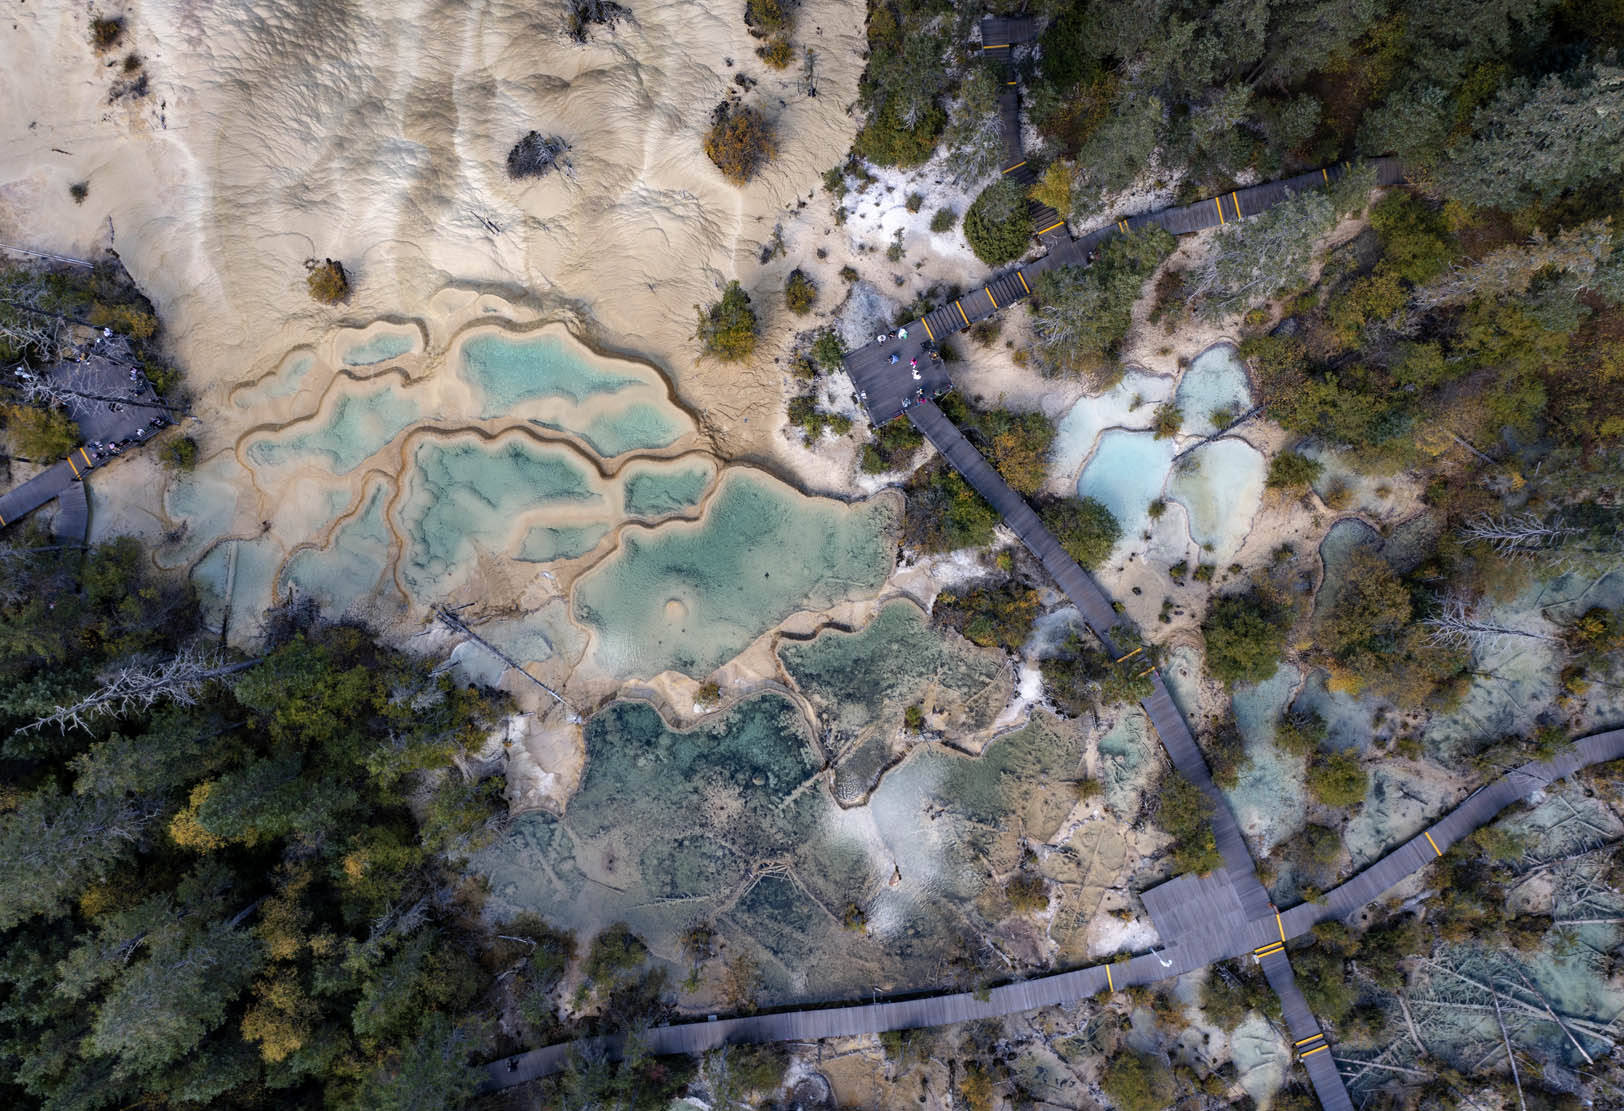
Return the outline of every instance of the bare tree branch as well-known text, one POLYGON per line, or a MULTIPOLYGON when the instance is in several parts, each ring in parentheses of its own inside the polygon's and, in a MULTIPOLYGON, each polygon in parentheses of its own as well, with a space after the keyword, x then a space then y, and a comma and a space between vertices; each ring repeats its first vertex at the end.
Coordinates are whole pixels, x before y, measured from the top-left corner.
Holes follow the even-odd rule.
POLYGON ((195 645, 183 649, 170 659, 156 664, 132 663, 104 673, 102 687, 70 707, 57 706, 54 712, 23 727, 23 731, 38 729, 48 724, 56 725, 64 734, 69 728, 88 729, 92 721, 105 716, 121 716, 134 709, 145 709, 166 698, 183 705, 196 705, 198 691, 208 681, 250 668, 261 661, 257 659, 221 666, 219 654, 212 649, 195 645))
POLYGON ((1423 620, 1422 624, 1429 628, 1429 641, 1438 646, 1461 646, 1480 652, 1499 638, 1509 636, 1552 642, 1560 641, 1556 636, 1528 631, 1479 620, 1473 615, 1471 604, 1463 597, 1456 595, 1445 599, 1438 614, 1423 620))

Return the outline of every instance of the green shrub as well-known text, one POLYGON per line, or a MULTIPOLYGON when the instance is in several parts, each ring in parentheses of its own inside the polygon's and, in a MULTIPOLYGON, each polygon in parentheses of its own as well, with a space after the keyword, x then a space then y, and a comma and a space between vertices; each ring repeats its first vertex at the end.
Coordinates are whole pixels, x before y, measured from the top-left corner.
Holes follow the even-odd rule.
POLYGON ((925 199, 923 194, 916 192, 912 192, 905 198, 905 206, 907 211, 911 213, 916 213, 920 211, 925 199))
POLYGON ((1040 517, 1070 556, 1086 569, 1094 570, 1107 558, 1122 532, 1114 516, 1104 504, 1093 498, 1065 497, 1046 499, 1038 506, 1040 517))
POLYGON ((1348 752, 1323 753, 1311 760, 1307 773, 1306 784, 1310 794, 1319 802, 1335 808, 1347 808, 1362 803, 1368 791, 1368 776, 1356 755, 1348 752))
POLYGON ((1151 688, 1149 679, 1139 677, 1144 667, 1130 669, 1116 665, 1102 650, 1073 632, 1053 655, 1042 658, 1041 669, 1045 690, 1050 700, 1063 715, 1077 717, 1092 710, 1096 704, 1103 706, 1136 702, 1149 695, 1151 688))
POLYGON ((41 462, 62 458, 81 441, 78 426, 63 411, 14 404, 5 407, 5 423, 12 454, 41 462))
POLYGON ((1049 903, 1048 884, 1040 874, 1023 870, 1012 877, 1005 885, 1005 893, 1013 911, 1018 914, 1030 914, 1039 913, 1048 909, 1049 903))
MULTIPOLYGON (((939 404, 943 412, 982 450, 1009 485, 1021 493, 1030 495, 1040 488, 1047 476, 1049 454, 1055 433, 1055 426, 1042 413, 997 409, 978 410, 973 408, 956 392, 942 398, 939 404)), ((944 361, 950 357, 944 348, 941 352, 944 361)))
POLYGON ((1306 757, 1316 753, 1329 734, 1327 723, 1317 713, 1288 713, 1282 715, 1275 727, 1275 742, 1277 747, 1289 754, 1306 757))
POLYGON ((985 647, 1000 647, 1013 651, 1018 650, 1028 639, 1042 607, 1037 592, 1009 578, 992 585, 979 585, 962 592, 944 591, 938 595, 933 611, 934 620, 959 632, 973 643, 985 647))
POLYGON ((782 0, 746 0, 744 18, 746 25, 756 31, 766 33, 787 32, 793 27, 793 12, 782 0))
POLYGON ((781 34, 773 36, 766 44, 757 48, 756 53, 768 67, 781 70, 787 67, 793 59, 794 55, 793 47, 787 38, 781 34))
POLYGON ((98 328, 111 328, 117 332, 138 339, 147 339, 156 334, 159 322, 153 313, 145 311, 138 305, 96 303, 88 316, 89 323, 98 328))
POLYGON ((1152 227, 1112 239, 1098 250, 1098 256, 1089 267, 1067 266, 1045 270, 1032 284, 1031 310, 1037 343, 1045 366, 1062 373, 1079 374, 1095 371, 1107 356, 1115 353, 1131 327, 1133 310, 1148 276, 1174 248, 1175 238, 1161 228, 1152 227))
POLYGON ((1026 198, 1019 184, 1008 178, 1000 178, 981 192, 965 214, 963 227, 967 242, 978 258, 989 266, 998 266, 1022 257, 1032 242, 1032 228, 1027 213, 1026 198))
POLYGON ((704 152, 727 179, 737 184, 747 183, 776 152, 773 128, 756 108, 729 101, 722 101, 713 112, 711 127, 703 142, 704 152))
POLYGON ((820 368, 831 373, 841 369, 845 352, 838 334, 832 330, 823 330, 813 341, 810 351, 811 357, 820 368))
POLYGON ((904 710, 904 725, 907 731, 914 733, 922 733, 925 723, 925 716, 922 706, 915 704, 911 704, 904 710))
POLYGON ((1100 1086, 1120 1111, 1160 1111, 1173 1105, 1175 1092, 1174 1076, 1170 1067, 1159 1058, 1123 1049, 1105 1063, 1100 1086))
POLYGON ((594 937, 583 965, 583 973, 588 983, 601 986, 641 967, 649 955, 649 950, 642 940, 635 935, 626 923, 614 923, 594 937))
POLYGON ((1200 998, 1200 1008, 1209 1021, 1230 1033, 1254 1011, 1266 1011, 1277 998, 1253 964, 1248 963, 1228 962, 1212 966, 1203 985, 1200 998))
POLYGON ((873 442, 864 445, 861 466, 864 473, 879 474, 898 469, 909 462, 924 442, 922 434, 904 417, 899 416, 875 428, 873 442))
POLYGON ((195 467, 199 451, 197 443, 189 436, 177 436, 166 440, 160 450, 160 458, 164 463, 172 468, 183 471, 190 471, 195 467))
POLYGON ((817 296, 817 288, 812 279, 801 270, 797 268, 790 273, 786 281, 785 292, 785 301, 787 309, 799 315, 804 315, 811 311, 817 296))
POLYGON ((707 309, 696 308, 698 321, 696 335, 707 353, 725 361, 742 361, 754 352, 758 336, 756 315, 750 304, 749 296, 736 280, 729 282, 720 299, 707 309))
POLYGON ((1157 803, 1157 823, 1173 837, 1171 856, 1175 870, 1179 872, 1207 873, 1223 865, 1222 857, 1217 848, 1210 820, 1213 808, 1211 802, 1199 787, 1176 772, 1171 772, 1163 780, 1157 803))
POLYGON ((1241 594, 1222 596, 1215 601, 1202 625, 1206 646, 1207 670, 1224 683, 1265 681, 1273 675, 1282 656, 1292 615, 1286 607, 1253 591, 1241 594))
POLYGON ((782 1086, 789 1062, 788 1050, 785 1046, 777 1044, 751 1045, 734 1045, 727 1049, 728 1075, 731 1081, 744 1091, 773 1092, 782 1086))
POLYGON ((939 461, 935 465, 923 468, 911 478, 905 488, 906 499, 903 526, 904 543, 924 553, 938 553, 968 548, 984 547, 991 542, 1000 519, 996 511, 953 470, 939 461))
POLYGON ((1304 489, 1310 486, 1323 470, 1323 463, 1293 450, 1283 450, 1270 461, 1266 482, 1268 488, 1281 489, 1304 489))
POLYGON ((933 215, 929 226, 932 233, 944 233, 952 229, 957 224, 957 213, 951 208, 945 207, 938 209, 933 215))
POLYGON ((307 286, 311 297, 319 303, 333 305, 346 301, 350 293, 350 285, 347 274, 341 262, 329 258, 320 261, 313 259, 306 260, 307 276, 307 286))
POLYGON ((854 139, 853 150, 858 156, 878 165, 904 167, 921 164, 929 158, 946 123, 946 112, 933 103, 920 113, 912 126, 906 126, 899 117, 898 99, 893 98, 873 114, 854 139))
POLYGON ((82 205, 87 198, 89 193, 89 189, 88 182, 76 182, 69 185, 69 189, 70 195, 76 205, 82 205))
POLYGON ((90 24, 90 37, 93 48, 99 53, 109 51, 121 41, 125 28, 123 19, 119 17, 101 17, 92 20, 90 24))
POLYGON ((1154 434, 1156 439, 1171 438, 1177 435, 1182 427, 1183 415, 1175 403, 1169 402, 1159 406, 1154 414, 1153 425, 1154 434))
POLYGON ((802 429, 804 442, 809 445, 822 437, 825 431, 830 431, 839 437, 851 431, 852 425, 851 418, 822 409, 817 406, 815 398, 809 395, 801 395, 790 399, 787 408, 788 422, 802 429))

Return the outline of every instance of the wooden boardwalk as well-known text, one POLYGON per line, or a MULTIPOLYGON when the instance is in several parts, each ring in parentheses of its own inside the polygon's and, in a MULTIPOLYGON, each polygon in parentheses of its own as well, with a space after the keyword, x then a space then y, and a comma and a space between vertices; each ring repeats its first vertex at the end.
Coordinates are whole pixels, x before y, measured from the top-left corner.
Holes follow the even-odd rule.
MULTIPOLYGON (((1111 239, 1154 224, 1176 235, 1185 235, 1252 216, 1300 192, 1332 183, 1353 170, 1353 164, 1343 163, 1277 181, 1240 189, 1193 204, 1125 218, 1076 238, 1052 229, 1044 241, 1050 249, 1034 261, 1009 267, 990 276, 984 285, 906 325, 907 337, 868 343, 847 355, 845 365, 872 422, 879 425, 903 413, 918 398, 940 396, 948 387, 945 371, 936 371, 923 382, 910 379, 909 362, 940 368, 930 355, 946 339, 1030 296, 1036 279, 1045 271, 1060 266, 1087 266, 1095 250, 1111 239), (892 354, 899 356, 896 365, 888 361, 892 354)), ((1382 158, 1369 161, 1379 185, 1394 185, 1404 180, 1396 159, 1382 158)))
MULTIPOLYGON (((1326 1107, 1352 1108, 1330 1052, 1291 974, 1283 941, 1302 938, 1321 919, 1348 916, 1439 856, 1445 845, 1464 838, 1512 802, 1582 768, 1624 757, 1624 728, 1583 738, 1554 760, 1525 764, 1478 791, 1423 832, 1330 893, 1321 902, 1301 905, 1270 919, 1277 933, 1247 948, 1227 949, 1195 944, 1199 930, 1178 939, 1163 938, 1169 949, 993 988, 981 1000, 973 993, 955 993, 860 1005, 795 1011, 651 1028, 641 1034, 646 1051, 656 1054, 700 1053, 726 1044, 845 1037, 1004 1016, 1033 1008, 1071 1004, 1100 992, 1172 978, 1222 959, 1254 954, 1282 1001, 1284 1018, 1299 1056, 1326 1107), (1439 852, 1432 851, 1427 835, 1438 842, 1439 852), (1417 843, 1428 847, 1425 856, 1415 850, 1417 843)), ((509 1087, 557 1072, 579 1048, 616 1052, 620 1040, 612 1037, 557 1044, 484 1065, 486 1089, 509 1087)), ((1192 891, 1185 888, 1165 894, 1172 897, 1192 891)))
MULTIPOLYGON (((105 461, 81 446, 73 450, 67 458, 47 468, 28 480, 0 496, 0 527, 11 525, 52 500, 67 493, 82 481, 85 475, 105 461)), ((88 506, 82 488, 72 499, 72 504, 64 503, 62 516, 71 520, 58 522, 58 532, 64 532, 67 527, 77 527, 75 522, 81 517, 88 526, 88 506), (81 516, 79 506, 84 506, 81 516)), ((82 541, 84 531, 81 527, 78 540, 82 541)), ((63 535, 64 540, 74 540, 71 536, 63 535)))
MULTIPOLYGON (((1047 253, 1033 261, 997 272, 982 286, 906 325, 903 336, 870 342, 846 356, 846 367, 872 422, 878 425, 903 414, 916 400, 939 396, 951 386, 933 353, 945 339, 1031 295, 1033 281, 1046 270, 1060 266, 1086 266, 1097 248, 1110 239, 1153 224, 1179 236, 1251 217, 1299 192, 1328 185, 1352 170, 1348 162, 1282 180, 1238 189, 1198 203, 1125 218, 1073 239, 1061 215, 1048 206, 1028 201, 1034 234, 1047 253), (923 374, 914 379, 915 363, 923 374)), ((1028 17, 1007 18, 986 16, 981 21, 982 50, 1002 82, 998 111, 1004 144, 1004 173, 1028 187, 1038 180, 1028 164, 1021 141, 1018 88, 1007 65, 1012 48, 1036 37, 1036 22, 1028 17)), ((1379 184, 1392 185, 1404 179, 1396 159, 1382 158, 1371 162, 1379 184)))
POLYGON ((60 496, 63 500, 55 531, 64 542, 83 543, 88 526, 89 508, 82 482, 86 474, 115 457, 108 445, 118 443, 135 446, 155 436, 155 418, 164 418, 172 411, 140 371, 126 337, 100 334, 87 345, 67 349, 58 361, 34 372, 58 385, 68 418, 77 425, 84 445, 29 480, 0 495, 0 528, 11 525, 60 496))
MULTIPOLYGON (((734 1042, 812 1040, 991 1018, 1183 974, 1227 957, 1253 953, 1280 999, 1288 1033, 1325 1109, 1351 1111, 1353 1107, 1328 1045, 1294 977, 1286 950, 1288 923, 1268 899, 1238 824, 1160 674, 1150 671, 1151 690, 1141 704, 1176 770, 1199 788, 1211 804, 1211 825, 1224 867, 1209 877, 1179 877, 1144 896, 1165 948, 1123 960, 997 987, 981 996, 959 993, 659 1027, 642 1033, 643 1048, 652 1053, 696 1053, 734 1042)), ((988 501, 1069 598, 1106 651, 1116 658, 1119 617, 1110 599, 1064 549, 1023 497, 1013 490, 932 401, 952 385, 935 352, 945 338, 1031 295, 1033 278, 1052 266, 1087 265, 1100 243, 1151 223, 1182 235, 1255 214, 1301 190, 1328 184, 1351 169, 1347 164, 1226 194, 1213 200, 1123 220, 1073 240, 1055 210, 1033 203, 1034 234, 1050 249, 1043 258, 994 275, 984 286, 847 355, 846 368, 875 424, 905 415, 978 493, 988 501)), ((985 17, 981 22, 982 50, 1004 80, 998 108, 1007 157, 1004 172, 1028 187, 1036 180, 1021 151, 1017 89, 1006 65, 1013 47, 1035 36, 1033 19, 985 17)), ((559 1069, 578 1046, 617 1052, 616 1038, 546 1047, 487 1066, 486 1087, 506 1087, 559 1069)), ((1392 869, 1371 876, 1366 886, 1388 885, 1426 863, 1404 845, 1392 869)), ((1396 161, 1379 160, 1376 178, 1386 185, 1401 180, 1396 161)), ((1318 918, 1300 915, 1296 932, 1306 931, 1318 918)))

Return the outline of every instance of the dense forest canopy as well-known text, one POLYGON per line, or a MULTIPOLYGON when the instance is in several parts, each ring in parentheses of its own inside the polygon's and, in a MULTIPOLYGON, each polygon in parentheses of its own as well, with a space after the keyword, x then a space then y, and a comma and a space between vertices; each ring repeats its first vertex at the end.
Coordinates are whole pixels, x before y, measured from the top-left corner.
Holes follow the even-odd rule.
POLYGON ((322 626, 295 611, 270 616, 262 654, 243 658, 210 647, 189 587, 154 573, 137 543, 122 539, 84 553, 25 534, 5 549, 0 587, 0 978, 0 1088, 8 1105, 84 1109, 145 1103, 359 1107, 447 1106, 469 1090, 468 1056, 488 1046, 493 1029, 483 1017, 500 953, 479 914, 480 892, 455 864, 503 815, 500 778, 465 774, 451 763, 479 746, 504 709, 348 626, 322 626))

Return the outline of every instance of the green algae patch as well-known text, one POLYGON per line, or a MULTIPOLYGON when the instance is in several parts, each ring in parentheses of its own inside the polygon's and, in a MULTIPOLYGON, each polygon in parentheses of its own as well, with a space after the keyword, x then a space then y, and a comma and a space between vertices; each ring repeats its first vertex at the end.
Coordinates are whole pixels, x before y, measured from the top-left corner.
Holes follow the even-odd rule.
POLYGON ((1010 693, 1002 654, 996 651, 979 649, 933 630, 922 612, 910 602, 899 600, 886 604, 867 626, 853 633, 829 628, 809 641, 782 643, 778 652, 785 669, 816 710, 835 765, 834 796, 845 805, 859 800, 870 790, 897 753, 907 707, 929 700, 934 710, 951 718, 946 732, 960 738, 989 727, 1010 693))
POLYGON ((307 378, 316 365, 315 355, 308 351, 297 351, 284 358, 278 368, 261 380, 251 385, 237 388, 232 395, 233 405, 240 409, 249 409, 293 396, 305 388, 307 378))
POLYGON ((571 928, 590 932, 624 918, 660 952, 674 953, 676 936, 697 916, 730 910, 759 862, 788 859, 815 831, 827 796, 807 788, 822 766, 802 717, 785 697, 773 693, 750 699, 686 732, 668 726, 653 707, 640 701, 616 701, 589 719, 583 730, 588 765, 563 819, 537 813, 517 816, 507 837, 479 858, 498 898, 512 906, 539 909, 571 928))
POLYGON ((866 502, 851 506, 829 499, 806 497, 760 472, 737 472, 727 475, 700 523, 677 522, 655 529, 628 528, 619 550, 576 583, 574 616, 593 630, 596 660, 612 674, 650 676, 672 669, 699 678, 739 653, 755 639, 795 611, 821 608, 875 591, 890 573, 895 512, 890 502, 866 502))
POLYGON ((760 1003, 845 997, 883 982, 930 988, 976 966, 975 930, 992 928, 982 916, 990 869, 1014 868, 1022 856, 1021 836, 1051 836, 1076 802, 1072 780, 1086 749, 1081 730, 1045 719, 991 743, 982 758, 923 744, 883 780, 868 805, 841 810, 823 787, 821 747, 792 701, 778 693, 752 697, 686 731, 670 726, 644 701, 618 701, 591 717, 582 729, 587 761, 580 786, 561 816, 533 812, 516 816, 501 840, 478 854, 473 863, 490 879, 493 907, 505 911, 534 910, 586 937, 616 921, 628 922, 681 981, 692 966, 681 957, 681 934, 696 922, 713 925, 726 947, 723 959, 706 963, 699 978, 709 982, 739 952, 750 954, 762 972, 760 1003))
POLYGON ((372 366, 415 352, 420 342, 414 333, 380 330, 366 339, 347 347, 342 357, 344 365, 354 367, 372 366))
POLYGON ((639 401, 586 416, 579 409, 558 420, 533 419, 535 424, 549 430, 574 434, 582 440, 600 457, 609 458, 639 450, 651 450, 669 446, 691 430, 691 425, 673 408, 667 404, 639 401))

